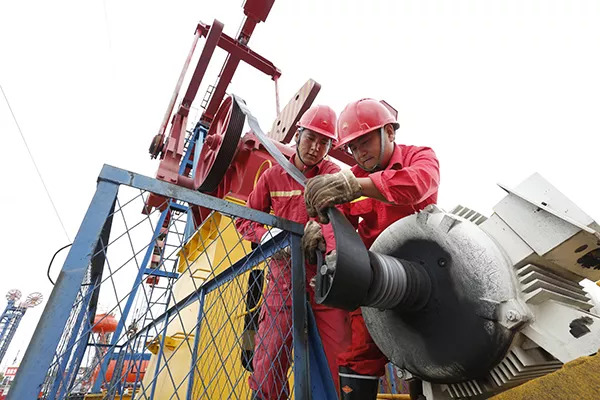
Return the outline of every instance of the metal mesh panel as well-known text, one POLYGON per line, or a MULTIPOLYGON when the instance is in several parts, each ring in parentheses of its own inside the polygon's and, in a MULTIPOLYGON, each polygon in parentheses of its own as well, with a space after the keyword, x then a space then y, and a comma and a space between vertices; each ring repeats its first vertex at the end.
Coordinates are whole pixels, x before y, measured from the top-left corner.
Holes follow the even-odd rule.
MULTIPOLYGON (((39 399, 87 398, 130 399, 248 399, 252 390, 262 392, 264 398, 290 398, 294 397, 293 378, 293 353, 291 232, 268 234, 262 245, 253 246, 239 234, 235 222, 247 214, 238 211, 232 215, 223 211, 223 203, 219 203, 222 212, 212 212, 190 238, 186 233, 189 220, 188 203, 165 200, 163 211, 156 209, 148 215, 140 214, 150 192, 121 184, 116 198, 109 198, 112 204, 96 244, 87 244, 94 249, 79 282, 68 282, 71 269, 68 256, 48 306, 59 304, 61 296, 68 298, 66 287, 78 286, 74 301, 62 303, 70 310, 57 345, 44 350, 54 354, 39 387, 39 399)), ((53 336, 43 320, 35 334, 53 336)), ((246 228, 245 235, 253 235, 246 228)))
MULTIPOLYGON (((290 368, 292 336, 290 257, 280 250, 274 257, 268 257, 260 246, 253 251, 259 256, 256 261, 268 260, 259 264, 249 263, 243 268, 248 270, 230 277, 224 276, 217 280, 218 285, 203 297, 202 326, 198 339, 197 356, 198 369, 194 378, 193 398, 249 398, 250 386, 246 383, 250 378, 252 389, 262 391, 264 398, 287 398, 291 392, 288 388, 288 380, 291 375, 290 368)), ((216 264, 213 268, 218 271, 221 263, 228 265, 234 261, 230 255, 236 250, 234 245, 230 253, 215 257, 216 264)), ((210 250, 210 244, 206 251, 193 261, 192 265, 211 264, 207 255, 210 250)), ((280 236, 273 239, 278 246, 287 239, 280 236)), ((215 242, 226 243, 222 235, 216 235, 215 242)))

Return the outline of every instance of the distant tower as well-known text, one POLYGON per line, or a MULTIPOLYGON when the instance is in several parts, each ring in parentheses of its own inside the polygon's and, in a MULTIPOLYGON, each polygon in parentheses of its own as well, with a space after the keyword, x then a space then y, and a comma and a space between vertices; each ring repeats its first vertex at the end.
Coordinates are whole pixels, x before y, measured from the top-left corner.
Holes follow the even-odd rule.
POLYGON ((21 298, 21 292, 16 289, 11 289, 6 295, 8 303, 0 318, 0 365, 2 361, 21 320, 27 309, 39 305, 43 299, 43 295, 38 292, 30 293, 25 300, 17 305, 14 304, 21 298))

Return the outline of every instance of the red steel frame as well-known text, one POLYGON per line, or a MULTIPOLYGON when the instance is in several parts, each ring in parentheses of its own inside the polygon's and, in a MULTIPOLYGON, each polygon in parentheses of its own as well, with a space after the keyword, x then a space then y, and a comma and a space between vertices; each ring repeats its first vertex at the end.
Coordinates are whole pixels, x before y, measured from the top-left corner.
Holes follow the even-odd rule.
MULTIPOLYGON (((156 175, 158 179, 188 187, 192 187, 192 180, 179 174, 180 164, 184 154, 187 120, 191 106, 194 100, 216 47, 220 48, 229 53, 221 70, 218 81, 206 109, 199 120, 201 124, 208 128, 224 96, 227 88, 240 62, 243 61, 269 76, 276 82, 282 72, 268 60, 250 49, 247 45, 252 34, 257 24, 265 21, 275 0, 247 0, 244 4, 244 12, 246 16, 236 40, 223 33, 223 24, 215 19, 212 25, 198 23, 192 45, 156 138, 158 145, 157 156, 159 152, 161 158, 156 175), (181 102, 173 115, 173 109, 198 41, 199 37, 207 37, 197 64, 181 102), (172 114, 171 127, 169 133, 165 136, 166 127, 172 114)), ((146 213, 152 208, 163 204, 164 199, 151 194, 147 202, 146 213)))

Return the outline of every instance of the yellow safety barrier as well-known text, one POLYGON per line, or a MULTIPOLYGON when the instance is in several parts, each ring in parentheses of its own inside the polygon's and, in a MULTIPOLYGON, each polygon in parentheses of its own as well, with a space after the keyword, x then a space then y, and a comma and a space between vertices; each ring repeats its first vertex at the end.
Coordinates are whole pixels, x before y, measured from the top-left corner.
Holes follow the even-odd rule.
MULTIPOLYGON (((198 359, 194 373, 193 393, 197 398, 220 399, 226 393, 233 398, 248 398, 250 393, 247 381, 249 374, 243 367, 240 360, 240 354, 244 339, 244 323, 243 318, 233 318, 247 312, 243 301, 248 278, 248 271, 235 277, 231 283, 206 295, 204 302, 206 310, 203 314, 202 327, 196 350, 198 359)), ((249 242, 242 241, 231 218, 214 212, 188 241, 178 255, 179 262, 178 269, 181 275, 174 288, 176 302, 202 285, 204 281, 217 275, 251 251, 249 242)), ((163 350, 164 357, 157 363, 157 356, 152 356, 144 380, 144 387, 148 390, 158 363, 159 371, 158 381, 154 398, 161 399, 176 398, 175 391, 181 398, 185 398, 187 383, 174 390, 171 380, 178 382, 190 379, 186 376, 190 370, 191 354, 195 341, 193 335, 187 337, 188 344, 179 345, 185 336, 184 332, 192 331, 197 319, 199 303, 195 303, 180 312, 181 320, 173 320, 167 328, 168 333, 163 350), (161 371, 159 366, 164 364, 166 358, 170 368, 161 371)), ((149 350, 156 355, 160 341, 160 335, 148 344, 149 350)))

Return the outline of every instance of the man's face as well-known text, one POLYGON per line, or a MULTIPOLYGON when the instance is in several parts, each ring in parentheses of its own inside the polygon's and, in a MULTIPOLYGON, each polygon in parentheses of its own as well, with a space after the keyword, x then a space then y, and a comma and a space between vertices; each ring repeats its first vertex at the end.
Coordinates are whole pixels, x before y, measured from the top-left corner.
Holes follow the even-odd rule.
POLYGON ((320 162, 326 155, 329 149, 331 143, 331 139, 307 129, 301 133, 299 143, 297 144, 298 148, 298 152, 303 162, 308 166, 313 166, 320 162))
POLYGON ((385 168, 391 157, 395 135, 394 131, 390 124, 385 127, 384 142, 384 151, 382 155, 380 154, 381 150, 381 137, 380 130, 377 129, 352 141, 348 144, 348 148, 359 165, 366 170, 372 170, 378 163, 385 168), (381 156, 383 160, 379 160, 381 156))

